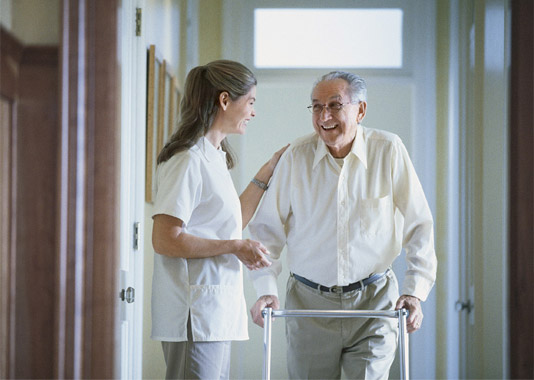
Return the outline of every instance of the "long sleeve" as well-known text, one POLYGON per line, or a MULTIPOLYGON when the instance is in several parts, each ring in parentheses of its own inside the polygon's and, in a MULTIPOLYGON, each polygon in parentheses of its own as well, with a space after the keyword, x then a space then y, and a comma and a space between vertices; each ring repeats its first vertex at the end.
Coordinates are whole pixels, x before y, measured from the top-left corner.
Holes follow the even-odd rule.
POLYGON ((406 274, 402 288, 402 294, 413 295, 424 301, 427 297, 435 281, 437 268, 437 261, 434 246, 433 219, 421 185, 406 149, 399 139, 393 146, 392 159, 392 179, 394 202, 404 217, 403 240, 402 245, 406 252, 407 268, 406 274))

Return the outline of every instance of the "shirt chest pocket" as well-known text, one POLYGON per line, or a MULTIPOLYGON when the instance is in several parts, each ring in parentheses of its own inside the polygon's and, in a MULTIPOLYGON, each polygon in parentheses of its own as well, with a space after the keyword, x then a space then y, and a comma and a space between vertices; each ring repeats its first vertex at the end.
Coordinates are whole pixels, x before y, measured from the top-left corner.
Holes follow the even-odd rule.
POLYGON ((386 197, 377 198, 361 199, 360 202, 359 212, 360 216, 360 231, 361 235, 372 238, 391 234, 394 226, 394 216, 392 200, 390 196, 384 196, 386 197))

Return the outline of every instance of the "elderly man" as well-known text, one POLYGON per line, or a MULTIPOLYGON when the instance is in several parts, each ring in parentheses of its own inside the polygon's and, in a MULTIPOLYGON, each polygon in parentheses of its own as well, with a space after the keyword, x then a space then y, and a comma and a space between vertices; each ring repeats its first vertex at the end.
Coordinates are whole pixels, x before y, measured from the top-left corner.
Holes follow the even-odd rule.
MULTIPOLYGON (((433 219, 421 185, 405 148, 399 137, 391 133, 361 126, 366 113, 366 85, 363 79, 351 73, 335 71, 321 77, 313 87, 310 107, 315 133, 295 141, 281 158, 258 213, 249 228, 253 238, 263 242, 270 252, 271 267, 250 273, 259 298, 251 310, 254 322, 263 327, 262 310, 266 307, 279 308, 276 280, 281 270, 280 252, 287 244, 287 260, 291 274, 287 282, 286 309, 387 310, 405 308, 411 311, 407 321, 408 332, 414 332, 421 327, 423 315, 420 303, 426 299, 434 283, 437 267, 433 239, 433 219), (406 253, 407 269, 400 298, 397 280, 390 266, 403 248, 406 253)), ((287 358, 289 375, 294 379, 317 378, 339 380, 342 368, 349 378, 386 379, 395 354, 398 329, 396 320, 354 318, 346 319, 312 318, 287 318, 286 327, 288 346, 287 358)))

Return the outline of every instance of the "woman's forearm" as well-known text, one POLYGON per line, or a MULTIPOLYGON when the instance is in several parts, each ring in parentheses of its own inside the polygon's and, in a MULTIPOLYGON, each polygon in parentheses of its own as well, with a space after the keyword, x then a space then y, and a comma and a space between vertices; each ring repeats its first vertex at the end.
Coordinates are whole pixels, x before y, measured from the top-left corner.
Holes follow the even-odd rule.
POLYGON ((224 254, 233 254, 250 270, 256 270, 270 265, 270 262, 264 256, 269 254, 267 249, 259 242, 248 239, 219 240, 202 238, 183 232, 183 221, 168 215, 161 214, 154 217, 154 221, 152 237, 152 241, 155 252, 162 255, 175 258, 198 259, 212 257, 224 254))
POLYGON ((183 223, 178 219, 165 215, 157 215, 154 219, 152 238, 153 247, 156 252, 163 255, 171 257, 192 258, 202 258, 215 256, 230 253, 237 253, 240 249, 241 240, 218 240, 202 238, 183 232, 183 223))
POLYGON ((239 251, 238 245, 241 240, 217 240, 200 238, 183 232, 178 237, 163 236, 158 236, 153 233, 153 242, 154 250, 158 253, 169 257, 192 258, 204 258, 216 256, 224 254, 233 254, 239 251))
MULTIPOLYGON (((254 183, 250 182, 240 196, 242 216, 243 229, 245 229, 254 214, 265 191, 266 190, 254 183)), ((286 151, 289 146, 289 144, 284 147, 273 154, 272 158, 260 168, 258 172, 254 177, 254 179, 266 185, 268 184, 273 174, 275 168, 282 154, 286 151)))
POLYGON ((241 204, 242 222, 242 229, 244 230, 253 216, 264 192, 265 191, 250 182, 247 188, 243 192, 240 197, 241 204))

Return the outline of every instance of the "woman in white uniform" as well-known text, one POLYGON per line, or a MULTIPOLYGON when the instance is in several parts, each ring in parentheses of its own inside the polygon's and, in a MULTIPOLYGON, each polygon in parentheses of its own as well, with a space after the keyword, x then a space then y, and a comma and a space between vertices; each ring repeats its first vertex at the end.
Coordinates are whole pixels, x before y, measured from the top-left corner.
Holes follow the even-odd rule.
POLYGON ((166 378, 193 379, 224 379, 229 377, 230 341, 248 339, 246 307, 243 290, 242 264, 252 271, 270 265, 265 256, 269 253, 260 242, 242 238, 242 232, 253 215, 284 148, 277 152, 259 171, 242 194, 238 197, 229 172, 235 163, 225 139, 228 134, 243 134, 249 121, 255 116, 254 106, 257 82, 252 72, 240 63, 224 60, 219 60, 193 69, 187 76, 181 106, 181 117, 177 131, 159 154, 156 178, 156 192, 153 217, 153 246, 155 251, 152 298, 152 338, 161 341, 167 367, 166 378))

